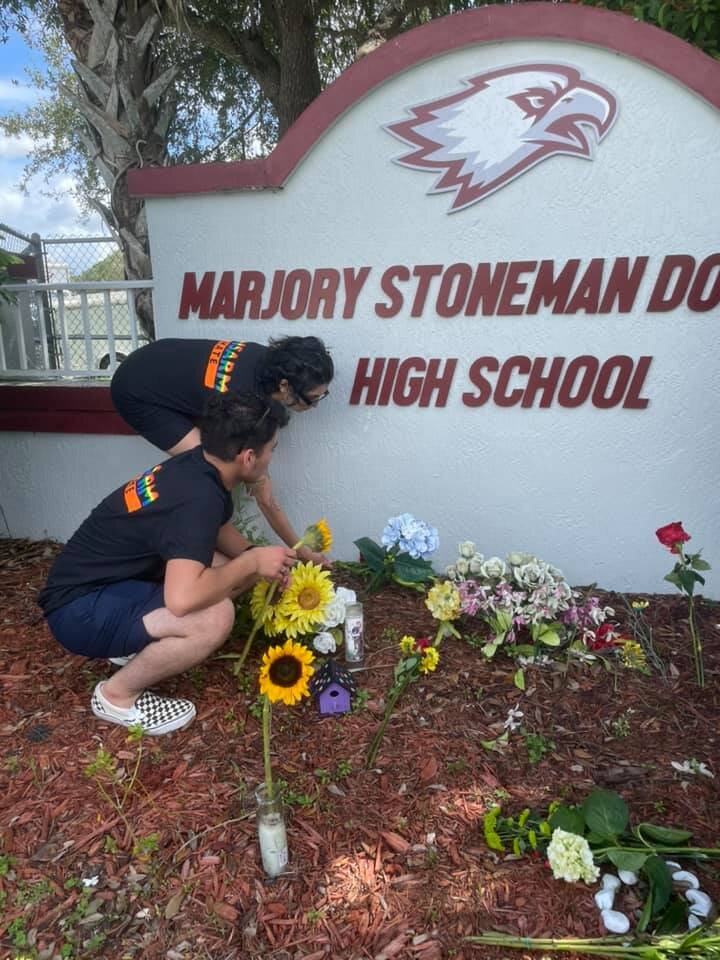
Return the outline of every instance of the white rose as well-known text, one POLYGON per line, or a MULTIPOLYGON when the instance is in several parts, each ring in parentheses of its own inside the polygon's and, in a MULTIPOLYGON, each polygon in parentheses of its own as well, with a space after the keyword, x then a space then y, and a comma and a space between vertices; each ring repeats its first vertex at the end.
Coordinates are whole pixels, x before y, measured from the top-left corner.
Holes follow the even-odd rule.
POLYGON ((357 596, 355 591, 344 587, 338 587, 335 591, 336 598, 342 599, 345 604, 357 602, 357 596))
POLYGON ((459 542, 458 549, 459 556, 465 559, 469 559, 472 558, 475 552, 475 546, 473 542, 469 541, 459 542))
POLYGON ((445 576, 449 579, 453 581, 457 579, 457 570, 455 565, 450 565, 445 568, 445 576))
POLYGON ((324 618, 324 626, 330 628, 335 627, 344 622, 346 611, 346 602, 341 598, 336 595, 325 609, 324 618))
POLYGON ((506 572, 506 564, 500 557, 490 557, 481 565, 480 572, 482 576, 489 579, 502 578, 506 572))
POLYGON ((457 572, 460 576, 464 576, 468 574, 469 570, 469 563, 467 559, 460 557, 456 562, 455 566, 457 572))
POLYGON ((533 561, 537 558, 530 554, 521 552, 513 552, 507 555, 507 559, 508 563, 513 566, 520 566, 533 561))
POLYGON ((313 648, 320 654, 325 655, 336 652, 336 643, 335 639, 331 633, 325 631, 316 635, 313 639, 313 648))
POLYGON ((480 574, 484 558, 482 554, 477 553, 469 560, 469 571, 472 575, 476 575, 480 574))

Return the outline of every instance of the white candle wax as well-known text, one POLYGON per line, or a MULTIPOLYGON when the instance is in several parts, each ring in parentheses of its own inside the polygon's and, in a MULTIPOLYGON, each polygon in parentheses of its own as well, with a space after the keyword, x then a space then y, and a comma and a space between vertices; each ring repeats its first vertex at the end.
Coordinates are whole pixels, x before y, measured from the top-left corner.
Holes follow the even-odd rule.
POLYGON ((258 832, 263 868, 268 876, 275 877, 282 872, 288 861, 288 853, 286 829, 282 817, 278 815, 263 818, 258 823, 258 832))

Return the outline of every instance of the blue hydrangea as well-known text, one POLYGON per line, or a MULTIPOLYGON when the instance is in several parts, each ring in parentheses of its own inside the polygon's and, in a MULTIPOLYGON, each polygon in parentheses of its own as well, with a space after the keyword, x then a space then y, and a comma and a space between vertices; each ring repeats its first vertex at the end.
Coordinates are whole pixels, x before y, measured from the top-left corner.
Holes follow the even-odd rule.
POLYGON ((407 512, 398 516, 390 518, 382 533, 381 542, 386 551, 396 546, 399 553, 408 553, 414 559, 423 558, 437 550, 439 545, 439 538, 437 529, 414 517, 407 512))

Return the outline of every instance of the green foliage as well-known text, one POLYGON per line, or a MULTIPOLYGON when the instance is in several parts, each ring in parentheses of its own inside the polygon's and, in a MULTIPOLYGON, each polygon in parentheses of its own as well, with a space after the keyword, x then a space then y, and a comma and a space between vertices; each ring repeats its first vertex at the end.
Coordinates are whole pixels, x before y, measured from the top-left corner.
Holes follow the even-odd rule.
POLYGON ((101 260, 97 262, 81 273, 71 277, 72 281, 81 282, 125 280, 123 257, 120 250, 115 250, 101 260))
POLYGON ((636 19, 650 23, 689 42, 711 56, 720 59, 720 3, 716 0, 640 0, 633 2, 626 0, 581 0, 586 5, 600 7, 624 13, 636 19))
POLYGON ((430 562, 421 558, 412 558, 408 554, 399 552, 394 547, 387 550, 369 538, 361 538, 353 542, 362 555, 364 566, 367 570, 368 584, 367 589, 369 593, 380 589, 383 585, 392 581, 424 593, 423 584, 431 581, 434 577, 434 572, 430 562))
POLYGON ((22 262, 20 258, 4 251, 0 248, 0 302, 4 301, 7 303, 16 302, 15 295, 3 290, 3 285, 10 283, 11 279, 8 272, 9 265, 17 264, 22 262))
POLYGON ((528 755, 528 759, 531 765, 535 765, 539 764, 545 755, 555 749, 555 742, 546 738, 543 734, 530 732, 524 732, 522 735, 528 755))

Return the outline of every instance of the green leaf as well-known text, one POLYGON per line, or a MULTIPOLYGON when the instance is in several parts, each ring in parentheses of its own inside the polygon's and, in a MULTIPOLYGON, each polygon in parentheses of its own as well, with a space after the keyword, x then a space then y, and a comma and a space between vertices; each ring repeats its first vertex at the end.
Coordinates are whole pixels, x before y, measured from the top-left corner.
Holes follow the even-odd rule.
POLYGON ((561 829, 567 832, 582 836, 585 828, 585 822, 582 814, 576 807, 559 806, 549 818, 549 823, 552 830, 561 829))
POLYGON ((489 659, 493 657, 500 643, 486 643, 481 649, 482 654, 489 659))
POLYGON ((587 825, 590 830, 606 838, 614 838, 620 836, 626 828, 629 818, 628 808, 624 801, 616 792, 604 790, 593 790, 584 802, 581 809, 587 825))
POLYGON ((704 584, 704 581, 699 575, 688 569, 683 569, 678 575, 680 582, 681 589, 690 596, 693 594, 696 581, 701 580, 704 584))
POLYGON ((401 579, 413 583, 418 583, 426 581, 432 578, 433 574, 432 567, 428 562, 421 559, 415 559, 407 555, 400 555, 394 559, 394 573, 401 579))
POLYGON ((649 892, 646 900, 636 928, 636 933, 643 933, 647 928, 653 913, 653 894, 652 889, 649 892))
POLYGON ((669 901, 673 888, 671 874, 664 860, 656 855, 651 855, 644 863, 642 870, 650 882, 653 904, 651 914, 655 915, 664 909, 669 901))
POLYGON ((353 542, 362 555, 365 563, 372 571, 377 572, 383 569, 386 557, 386 552, 382 547, 369 538, 361 538, 353 542))
POLYGON ((513 681, 516 687, 522 691, 526 690, 525 689, 525 679, 524 670, 521 668, 515 672, 514 676, 513 681))
POLYGON ((661 917, 655 928, 654 933, 656 936, 684 932, 687 922, 688 908, 679 898, 675 898, 669 905, 661 917))
POLYGON ((664 579, 669 582, 675 584, 678 588, 682 589, 681 581, 677 572, 673 571, 665 576, 664 579))
POLYGON ((630 851, 617 848, 613 848, 607 851, 607 858, 620 870, 627 870, 637 874, 641 869, 650 854, 640 851, 630 851))
POLYGON ((684 843, 692 838, 692 832, 681 828, 666 827, 645 822, 643 822, 633 829, 633 833, 641 840, 650 840, 661 844, 673 846, 684 843))
POLYGON ((707 570, 711 569, 711 565, 706 561, 701 558, 699 554, 695 554, 690 559, 692 568, 695 570, 707 570))

